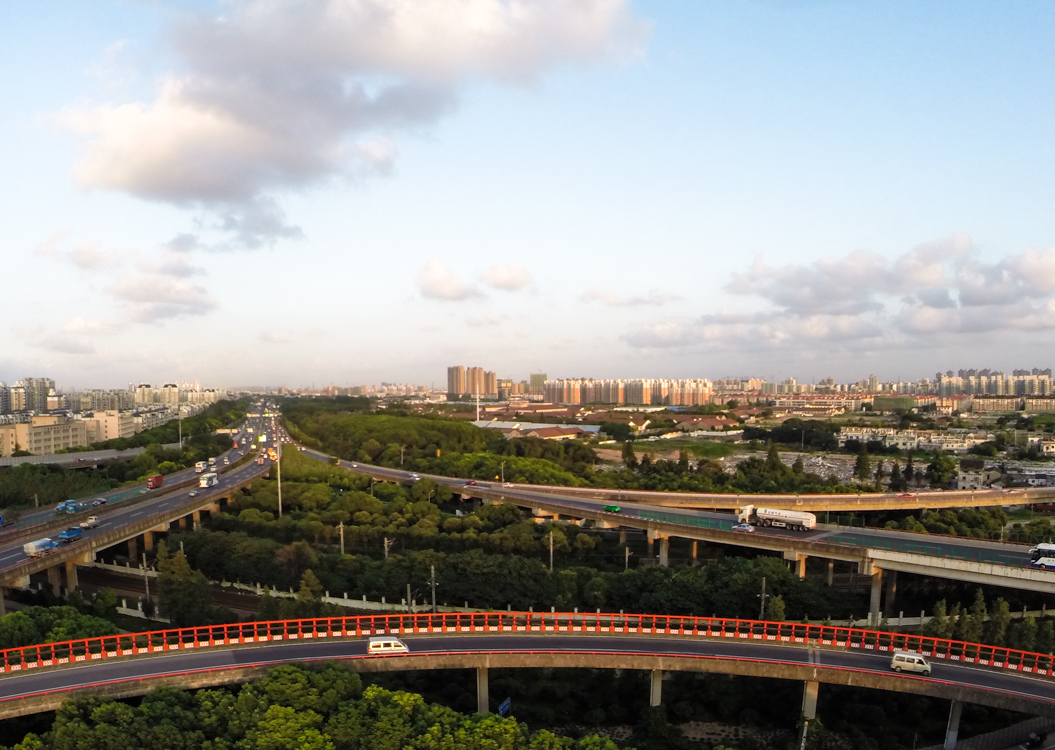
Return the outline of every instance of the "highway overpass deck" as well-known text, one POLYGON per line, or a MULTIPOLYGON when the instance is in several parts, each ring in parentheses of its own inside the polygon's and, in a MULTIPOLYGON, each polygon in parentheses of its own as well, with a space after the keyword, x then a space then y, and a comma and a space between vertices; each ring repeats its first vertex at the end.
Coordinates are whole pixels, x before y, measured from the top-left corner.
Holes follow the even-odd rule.
POLYGON ((574 667, 703 671, 851 685, 947 698, 1055 717, 1055 687, 1051 656, 973 644, 874 631, 788 623, 651 615, 503 612, 453 615, 395 615, 236 624, 89 639, 0 651, 0 718, 53 709, 68 694, 100 693, 114 697, 141 694, 160 684, 191 687, 245 680, 278 663, 329 659, 351 660, 358 671, 507 667, 574 667), (911 648, 929 657, 933 671, 929 676, 906 676, 889 670, 893 650, 911 648), (409 654, 378 657, 367 654, 367 637, 392 634, 407 643, 409 654))
MULTIPOLYGON (((661 543, 660 563, 664 560, 662 548, 670 538, 682 538, 779 552, 787 559, 801 562, 810 556, 855 563, 862 574, 873 575, 885 569, 991 585, 1055 593, 1055 572, 1029 568, 1029 545, 880 529, 862 529, 823 525, 805 532, 757 527, 750 533, 733 531, 737 516, 718 512, 657 507, 635 502, 620 503, 618 512, 605 511, 606 500, 559 493, 561 488, 481 482, 435 475, 421 475, 450 485, 456 493, 494 503, 511 502, 543 516, 587 519, 602 527, 641 529, 661 543)), ((377 479, 413 484, 414 472, 341 460, 338 465, 377 479)), ((305 447, 301 452, 320 461, 333 462, 331 456, 305 447)), ((878 576, 873 582, 873 614, 878 608, 878 576)))

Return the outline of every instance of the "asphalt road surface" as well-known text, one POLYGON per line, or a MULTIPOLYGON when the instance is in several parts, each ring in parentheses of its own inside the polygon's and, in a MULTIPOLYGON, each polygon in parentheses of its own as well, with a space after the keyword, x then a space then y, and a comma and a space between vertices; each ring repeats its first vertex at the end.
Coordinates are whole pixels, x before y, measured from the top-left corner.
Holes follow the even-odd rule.
MULTIPOLYGON (((890 654, 818 650, 796 645, 774 645, 765 643, 647 636, 557 635, 526 635, 400 636, 412 654, 464 652, 524 652, 539 651, 577 653, 650 654, 669 656, 703 656, 837 667, 889 675, 890 654)), ((0 700, 57 690, 89 686, 105 682, 177 674, 190 671, 330 658, 365 657, 367 638, 356 640, 318 640, 247 645, 235 649, 178 651, 118 660, 100 660, 58 669, 9 673, 0 678, 0 700)), ((931 678, 904 675, 901 679, 930 679, 1055 702, 1054 680, 934 660, 931 678)), ((371 658, 400 659, 398 655, 371 658)))

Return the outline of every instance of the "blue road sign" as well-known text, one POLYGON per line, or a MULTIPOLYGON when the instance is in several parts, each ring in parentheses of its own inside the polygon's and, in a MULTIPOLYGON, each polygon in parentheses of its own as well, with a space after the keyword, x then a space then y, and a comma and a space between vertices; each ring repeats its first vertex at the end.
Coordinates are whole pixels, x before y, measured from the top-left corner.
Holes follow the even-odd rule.
POLYGON ((510 713, 511 709, 511 698, 507 698, 501 704, 498 708, 498 712, 500 716, 505 717, 510 713))

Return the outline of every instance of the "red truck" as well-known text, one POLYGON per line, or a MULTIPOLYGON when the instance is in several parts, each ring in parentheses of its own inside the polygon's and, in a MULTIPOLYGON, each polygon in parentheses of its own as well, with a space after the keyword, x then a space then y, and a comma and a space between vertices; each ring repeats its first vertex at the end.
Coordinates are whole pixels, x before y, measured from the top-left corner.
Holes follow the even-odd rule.
POLYGON ((162 486, 163 482, 163 476, 159 474, 153 475, 147 478, 146 485, 148 489, 154 489, 162 486))

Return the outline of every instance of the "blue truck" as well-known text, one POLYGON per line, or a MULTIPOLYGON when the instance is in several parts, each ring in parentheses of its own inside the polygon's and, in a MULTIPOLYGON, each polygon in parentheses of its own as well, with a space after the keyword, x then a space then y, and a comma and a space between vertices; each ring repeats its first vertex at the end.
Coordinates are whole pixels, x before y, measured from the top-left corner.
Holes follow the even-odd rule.
POLYGON ((72 514, 77 512, 81 508, 78 502, 74 500, 68 500, 56 506, 55 511, 56 515, 72 514))
POLYGON ((69 543, 83 538, 83 530, 79 527, 69 527, 58 535, 60 543, 69 543))

